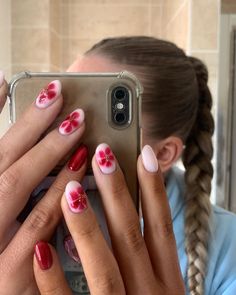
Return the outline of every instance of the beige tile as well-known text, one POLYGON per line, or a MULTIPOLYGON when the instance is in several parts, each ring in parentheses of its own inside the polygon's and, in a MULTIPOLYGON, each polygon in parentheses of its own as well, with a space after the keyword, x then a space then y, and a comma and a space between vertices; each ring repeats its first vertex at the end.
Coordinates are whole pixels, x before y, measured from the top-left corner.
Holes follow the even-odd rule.
POLYGON ((184 4, 190 0, 164 0, 163 3, 163 24, 165 24, 165 28, 167 26, 169 22, 173 20, 173 19, 181 8, 184 4))
POLYGON ((49 62, 49 29, 20 29, 14 28, 12 31, 12 63, 16 64, 39 63, 45 64, 49 62))
POLYGON ((50 65, 55 67, 60 68, 61 64, 61 39, 58 35, 53 32, 51 32, 50 35, 50 65))
POLYGON ((89 49, 97 42, 101 40, 89 39, 79 39, 71 38, 69 39, 63 40, 63 44, 62 63, 62 70, 66 70, 73 62, 78 56, 83 54, 89 49))
POLYGON ((13 75, 23 71, 40 72, 47 72, 51 70, 51 67, 49 63, 23 63, 21 64, 13 64, 12 67, 12 73, 13 75))
POLYGON ((34 0, 21 0, 19 1, 15 0, 11 0, 12 10, 12 25, 15 26, 23 26, 44 27, 48 27, 49 25, 49 1, 51 0, 42 0, 38 1, 34 0))
POLYGON ((183 7, 181 9, 176 17, 168 24, 167 28, 163 30, 163 38, 172 42, 173 42, 181 48, 185 50, 185 52, 188 48, 187 49, 188 44, 188 40, 189 20, 189 2, 187 1, 183 7))
POLYGON ((62 14, 60 2, 59 0, 50 0, 50 19, 50 28, 54 30, 56 32, 60 34, 61 30, 61 22, 60 22, 62 18, 61 17, 61 12, 62 14))
POLYGON ((69 5, 61 5, 60 8, 61 12, 60 13, 60 34, 63 36, 68 37, 69 31, 69 5))
MULTIPOLYGON (((63 4, 70 5, 79 5, 83 4, 90 5, 102 5, 106 4, 119 6, 123 4, 128 5, 143 5, 145 6, 149 4, 149 3, 154 0, 119 0, 120 1, 114 0, 67 0, 62 0, 63 4)), ((163 0, 155 0, 155 1, 159 3, 163 0)))
POLYGON ((217 48, 218 28, 218 24, 220 16, 219 13, 219 1, 211 0, 199 0, 197 1, 192 1, 192 40, 192 45, 191 43, 192 50, 201 49, 213 50, 217 48))
POLYGON ((161 38, 160 37, 162 36, 162 7, 160 6, 153 6, 151 10, 150 28, 150 35, 161 38))
POLYGON ((137 6, 133 7, 117 6, 118 7, 108 6, 104 7, 98 6, 88 7, 90 6, 76 6, 77 8, 75 10, 75 6, 71 6, 69 15, 70 19, 70 25, 69 36, 72 37, 78 36, 83 39, 96 39, 103 38, 107 36, 129 35, 133 35, 148 34, 149 25, 148 8, 137 6))

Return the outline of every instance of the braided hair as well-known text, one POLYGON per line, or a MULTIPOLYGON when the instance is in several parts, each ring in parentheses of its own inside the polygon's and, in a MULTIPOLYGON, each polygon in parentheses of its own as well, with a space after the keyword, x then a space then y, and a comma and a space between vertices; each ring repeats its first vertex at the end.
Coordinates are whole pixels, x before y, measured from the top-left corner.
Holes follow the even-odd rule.
POLYGON ((138 76, 144 87, 144 92, 142 96, 142 114, 148 119, 142 127, 146 137, 155 140, 160 140, 172 135, 178 136, 182 141, 185 147, 182 157, 183 164, 186 170, 185 175, 186 190, 185 197, 185 247, 188 260, 188 279, 189 291, 191 295, 204 295, 204 281, 207 269, 208 245, 210 230, 210 223, 211 209, 209 197, 211 190, 211 182, 213 175, 211 160, 213 152, 212 137, 214 130, 214 122, 211 114, 212 98, 207 84, 208 74, 206 66, 198 59, 186 56, 184 52, 173 43, 147 36, 131 36, 105 39, 94 45, 91 49, 87 51, 86 55, 95 54, 105 57, 115 63, 124 65, 126 69, 132 71, 138 76))

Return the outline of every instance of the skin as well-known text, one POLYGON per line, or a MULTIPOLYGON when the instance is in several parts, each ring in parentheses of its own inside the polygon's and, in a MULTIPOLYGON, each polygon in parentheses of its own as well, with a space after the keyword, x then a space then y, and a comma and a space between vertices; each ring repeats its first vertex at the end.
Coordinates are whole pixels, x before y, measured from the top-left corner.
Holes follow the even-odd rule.
MULTIPOLYGON (((86 168, 86 162, 78 172, 72 172, 65 166, 46 195, 37 205, 19 230, 15 220, 17 215, 24 206, 30 192, 49 171, 53 168, 53 164, 66 154, 79 140, 85 128, 85 124, 73 134, 62 139, 56 130, 52 131, 49 135, 34 146, 39 135, 49 126, 61 109, 63 97, 60 97, 54 104, 37 114, 34 104, 30 106, 23 116, 6 134, 0 141, 0 214, 1 218, 0 227, 1 254, 0 259, 0 290, 8 290, 6 294, 37 294, 37 285, 41 295, 71 294, 59 264, 55 250, 50 246, 53 257, 52 267, 48 270, 41 270, 35 258, 32 265, 33 248, 37 240, 48 241, 63 213, 65 220, 77 247, 92 294, 185 294, 183 282, 179 266, 175 241, 171 221, 171 215, 163 181, 163 173, 167 172, 180 156, 183 148, 182 142, 179 138, 172 136, 158 142, 149 139, 144 136, 144 143, 151 145, 158 159, 159 167, 157 172, 148 172, 144 167, 141 156, 138 158, 137 169, 142 195, 141 199, 145 224, 144 237, 140 233, 138 216, 132 202, 121 170, 117 161, 117 169, 112 173, 108 175, 103 174, 94 158, 92 163, 94 175, 101 195, 114 250, 112 254, 101 233, 93 211, 90 206, 81 214, 71 213, 63 193, 69 180, 82 181, 86 168), (62 144, 54 144, 55 140, 64 140, 62 144), (47 147, 53 147, 53 154, 47 147), (13 198, 17 191, 19 198, 13 198), (37 284, 36 286, 33 274, 33 269, 37 284), (36 124, 39 119, 42 124, 36 124), (48 160, 53 157, 53 161, 48 160)), ((101 57, 92 56, 78 59, 68 71, 94 72, 123 70, 122 66, 113 64, 108 60, 101 57)), ((6 90, 0 87, 0 100, 3 105, 6 97, 2 94, 6 90)))

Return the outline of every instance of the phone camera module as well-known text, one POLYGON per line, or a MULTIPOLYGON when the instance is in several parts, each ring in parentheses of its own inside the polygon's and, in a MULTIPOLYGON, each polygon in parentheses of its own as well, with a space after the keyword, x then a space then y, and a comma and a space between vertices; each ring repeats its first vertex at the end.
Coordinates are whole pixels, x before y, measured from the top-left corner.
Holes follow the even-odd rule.
POLYGON ((124 85, 118 85, 113 88, 111 92, 111 112, 112 120, 113 124, 117 126, 118 128, 125 127, 129 124, 130 120, 130 108, 131 92, 130 92, 128 87, 124 85))
POLYGON ((124 123, 125 121, 126 123, 126 117, 125 113, 119 112, 117 114, 116 112, 115 119, 116 123, 119 124, 119 125, 124 123))
POLYGON ((121 100, 125 99, 128 95, 128 92, 126 88, 124 87, 116 87, 118 88, 114 89, 114 96, 117 100, 121 100))

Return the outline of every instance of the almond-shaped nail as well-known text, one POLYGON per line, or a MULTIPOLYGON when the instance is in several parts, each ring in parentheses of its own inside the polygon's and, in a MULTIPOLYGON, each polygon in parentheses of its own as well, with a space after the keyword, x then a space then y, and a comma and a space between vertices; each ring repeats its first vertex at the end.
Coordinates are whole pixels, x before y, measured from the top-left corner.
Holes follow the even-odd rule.
POLYGON ((39 108, 46 108, 54 103, 61 93, 61 83, 59 80, 55 80, 51 82, 45 87, 45 88, 41 90, 37 98, 36 99, 36 106, 39 108))
POLYGON ((82 166, 85 162, 87 158, 88 154, 88 148, 83 143, 76 151, 72 156, 68 164, 68 168, 72 171, 78 171, 82 166))
POLYGON ((75 213, 80 213, 84 211, 88 206, 87 201, 87 197, 80 183, 76 181, 70 181, 66 186, 65 193, 66 199, 68 203, 70 210, 75 213))
POLYGON ((96 149, 95 155, 96 159, 101 171, 105 174, 109 174, 113 173, 116 169, 116 162, 115 157, 110 147, 105 143, 101 143, 96 149))
POLYGON ((0 70, 0 88, 2 86, 5 78, 3 71, 0 70))
POLYGON ((155 154, 153 150, 150 145, 145 145, 143 148, 141 153, 142 157, 143 164, 145 168, 148 172, 157 172, 158 170, 158 162, 155 154))
POLYGON ((69 235, 65 237, 64 242, 64 247, 68 255, 76 262, 81 262, 80 258, 73 239, 71 235, 69 235))
POLYGON ((65 119, 61 124, 59 128, 59 132, 63 135, 68 135, 72 133, 77 129, 80 127, 83 122, 85 117, 84 112, 82 109, 76 109, 65 118, 65 119))
POLYGON ((50 268, 51 267, 53 262, 52 257, 52 256, 50 248, 46 242, 40 241, 36 243, 34 250, 36 258, 37 261, 39 265, 42 270, 46 270, 50 268))

